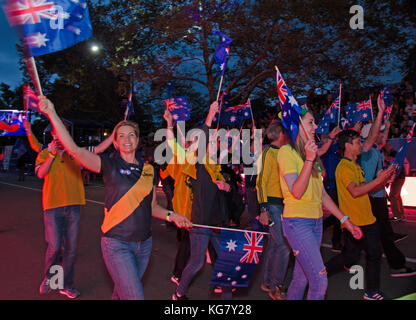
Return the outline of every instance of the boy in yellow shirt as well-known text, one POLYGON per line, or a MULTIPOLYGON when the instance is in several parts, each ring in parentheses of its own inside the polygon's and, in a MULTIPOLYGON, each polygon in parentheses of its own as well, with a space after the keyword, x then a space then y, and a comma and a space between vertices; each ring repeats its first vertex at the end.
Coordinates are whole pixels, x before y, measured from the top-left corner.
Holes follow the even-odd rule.
POLYGON ((367 263, 366 268, 366 291, 364 297, 367 300, 383 300, 384 297, 380 290, 380 267, 382 250, 380 244, 380 239, 378 227, 376 220, 372 212, 368 193, 378 188, 386 183, 391 179, 394 169, 392 168, 380 171, 377 178, 370 183, 366 183, 362 169, 356 162, 358 157, 362 151, 362 146, 359 133, 352 130, 347 130, 339 133, 339 143, 340 149, 344 152, 344 156, 338 165, 336 171, 336 181, 339 203, 339 207, 342 212, 348 215, 351 222, 360 227, 363 233, 363 237, 358 240, 353 238, 348 232, 344 232, 344 247, 341 254, 336 256, 326 263, 328 276, 338 271, 343 270, 344 266, 350 266, 356 263, 360 257, 361 250, 365 250, 367 263))

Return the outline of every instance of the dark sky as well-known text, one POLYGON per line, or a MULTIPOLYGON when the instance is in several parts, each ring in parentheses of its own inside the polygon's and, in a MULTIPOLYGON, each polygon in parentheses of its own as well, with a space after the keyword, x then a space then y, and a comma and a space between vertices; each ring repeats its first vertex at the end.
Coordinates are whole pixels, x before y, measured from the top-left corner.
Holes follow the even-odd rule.
POLYGON ((17 38, 13 30, 11 29, 5 16, 3 10, 0 10, 0 83, 3 82, 9 85, 13 88, 18 85, 21 81, 22 75, 18 68, 18 59, 17 52, 16 48, 17 38))

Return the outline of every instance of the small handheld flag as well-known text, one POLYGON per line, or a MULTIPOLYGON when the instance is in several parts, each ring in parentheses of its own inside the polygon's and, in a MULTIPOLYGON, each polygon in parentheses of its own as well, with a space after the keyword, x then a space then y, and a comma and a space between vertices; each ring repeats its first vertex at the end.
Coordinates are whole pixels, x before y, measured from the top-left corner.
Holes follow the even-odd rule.
POLYGON ((175 121, 185 121, 190 119, 190 106, 184 96, 177 96, 179 97, 174 97, 164 100, 163 101, 163 102, 165 106, 171 113, 175 121))
POLYGON ((414 123, 406 138, 406 140, 403 145, 399 150, 396 155, 393 161, 392 160, 392 164, 397 164, 398 169, 399 168, 396 173, 397 177, 400 174, 408 148, 408 147, 412 140, 414 130, 416 123, 414 123))
POLYGON ((221 73, 223 76, 226 68, 228 58, 230 54, 230 43, 234 40, 219 31, 213 30, 212 33, 215 34, 219 35, 221 37, 221 41, 219 45, 217 47, 214 54, 214 57, 218 66, 219 66, 221 73))
POLYGON ((340 103, 339 96, 331 105, 324 115, 321 121, 319 122, 318 127, 316 130, 316 133, 329 133, 330 124, 333 123, 338 123, 338 121, 340 110, 340 103))
POLYGON ((299 129, 300 116, 302 112, 302 109, 299 105, 284 81, 276 65, 276 78, 278 95, 281 108, 282 116, 282 124, 286 129, 289 137, 293 144, 295 142, 299 129))
POLYGON ((254 272, 260 260, 263 249, 264 234, 250 231, 242 232, 227 230, 221 230, 221 234, 220 251, 213 270, 210 284, 211 286, 238 287, 247 287, 254 272))

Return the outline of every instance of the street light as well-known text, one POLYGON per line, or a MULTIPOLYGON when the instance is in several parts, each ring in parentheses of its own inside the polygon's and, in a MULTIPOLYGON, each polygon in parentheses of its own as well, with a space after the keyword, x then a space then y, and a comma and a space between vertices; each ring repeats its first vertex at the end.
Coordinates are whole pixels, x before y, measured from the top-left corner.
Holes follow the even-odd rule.
POLYGON ((100 49, 98 45, 95 44, 91 46, 91 51, 95 53, 97 53, 100 49))

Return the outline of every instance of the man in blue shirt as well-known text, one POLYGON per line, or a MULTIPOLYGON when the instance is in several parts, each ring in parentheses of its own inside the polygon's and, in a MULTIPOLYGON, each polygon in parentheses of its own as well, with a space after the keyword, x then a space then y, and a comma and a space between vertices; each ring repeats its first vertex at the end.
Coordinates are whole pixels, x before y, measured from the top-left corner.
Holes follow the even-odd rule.
MULTIPOLYGON (((416 270, 408 267, 404 264, 406 263, 404 254, 396 247, 395 243, 398 239, 391 226, 389 219, 389 213, 387 205, 387 194, 383 185, 381 188, 370 194, 370 200, 373 212, 379 225, 380 231, 380 235, 383 249, 390 267, 390 275, 393 277, 406 277, 416 275, 416 270)), ((389 123, 387 121, 386 125, 381 126, 376 142, 376 145, 366 152, 363 152, 361 158, 361 165, 364 171, 365 180, 368 183, 372 181, 377 177, 377 173, 383 169, 384 161, 384 156, 381 150, 385 144, 387 139, 389 127, 389 123)))

